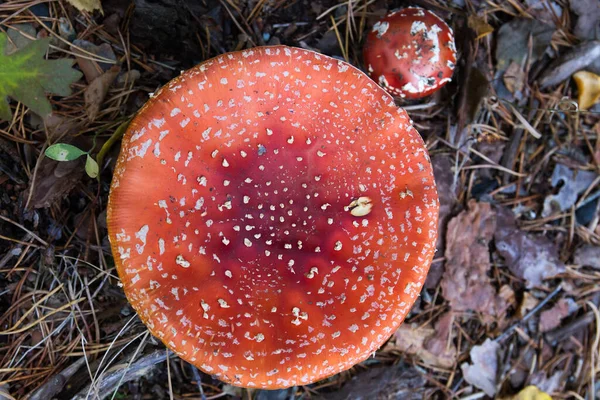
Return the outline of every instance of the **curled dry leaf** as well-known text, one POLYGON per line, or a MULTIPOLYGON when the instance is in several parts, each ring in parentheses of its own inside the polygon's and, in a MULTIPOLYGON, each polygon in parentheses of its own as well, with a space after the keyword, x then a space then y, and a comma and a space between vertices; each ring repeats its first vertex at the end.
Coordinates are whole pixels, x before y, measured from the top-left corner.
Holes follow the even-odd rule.
MULTIPOLYGON (((448 332, 438 331, 430 327, 419 327, 415 324, 402 324, 394 335, 395 339, 395 344, 387 346, 386 349, 390 350, 394 349, 406 354, 414 356, 418 358, 428 365, 443 368, 451 368, 455 363, 458 356, 456 348, 452 341, 448 339, 448 332)), ((451 323, 451 318, 447 318, 451 323)), ((445 320, 442 325, 446 324, 445 320)))
POLYGON ((84 74, 87 82, 90 83, 104 72, 110 69, 115 64, 111 63, 104 63, 93 60, 86 52, 94 54, 102 58, 116 61, 116 56, 112 48, 107 42, 100 45, 96 45, 88 41, 78 39, 73 41, 71 49, 76 56, 76 62, 84 74))
POLYGON ((580 110, 586 110, 593 106, 597 102, 600 97, 600 76, 588 71, 579 71, 572 76, 578 88, 578 104, 580 110))
POLYGON ((46 157, 41 160, 38 168, 35 179, 23 196, 25 199, 29 198, 31 189, 33 190, 29 204, 29 208, 39 208, 50 207, 54 202, 63 198, 81 181, 84 171, 83 164, 80 160, 61 162, 54 161, 46 157))
POLYGON ((562 185, 558 193, 547 196, 544 201, 544 205, 542 213, 542 217, 548 217, 553 213, 558 211, 563 212, 569 210, 575 203, 579 195, 589 188, 598 175, 595 172, 578 170, 574 171, 562 164, 556 164, 551 179, 551 185, 555 187, 562 185))
POLYGON ((454 311, 461 311, 472 310, 482 313, 484 318, 491 316, 497 316, 504 307, 504 303, 497 295, 488 275, 491 266, 490 262, 489 245, 496 229, 496 216, 489 203, 481 203, 471 200, 468 205, 468 210, 463 211, 449 222, 446 235, 446 263, 444 275, 441 284, 443 295, 449 302, 451 307, 454 311))
POLYGON ((586 266, 591 267, 595 269, 600 270, 600 246, 586 245, 576 250, 574 258, 574 263, 581 266, 586 266))
POLYGON ((92 121, 96 118, 106 97, 107 94, 110 87, 120 72, 120 66, 116 65, 92 81, 85 91, 84 96, 88 118, 92 121))
POLYGON ((489 24, 488 24, 485 17, 474 14, 468 16, 468 25, 475 33, 477 39, 480 39, 494 32, 494 28, 489 24))
POLYGON ((497 251, 505 260, 510 271, 520 279, 524 279, 528 288, 540 286, 545 279, 551 278, 565 271, 565 267, 558 257, 558 250, 555 244, 546 237, 527 233, 519 229, 516 225, 516 220, 511 210, 500 206, 497 210, 497 226, 494 236, 497 251))
POLYGON ((496 394, 496 390, 498 371, 498 354, 500 347, 498 343, 488 338, 482 345, 475 346, 470 350, 471 364, 464 362, 461 366, 465 381, 478 388, 484 391, 488 396, 492 397, 496 394))
POLYGON ((507 89, 513 94, 518 93, 522 91, 525 83, 526 78, 527 78, 523 67, 515 62, 511 62, 505 72, 503 77, 503 81, 507 89))
POLYGON ((102 11, 102 8, 100 0, 67 0, 67 2, 71 4, 75 7, 80 11, 84 11, 91 12, 98 10, 102 11))

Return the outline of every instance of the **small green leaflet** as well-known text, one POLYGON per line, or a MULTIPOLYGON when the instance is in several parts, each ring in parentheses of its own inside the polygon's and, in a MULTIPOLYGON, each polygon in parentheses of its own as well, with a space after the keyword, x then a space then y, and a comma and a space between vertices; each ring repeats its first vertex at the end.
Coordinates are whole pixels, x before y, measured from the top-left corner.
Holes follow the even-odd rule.
POLYGON ((63 143, 58 143, 48 147, 45 152, 45 155, 49 158, 56 161, 73 161, 86 154, 85 172, 92 178, 96 178, 99 173, 99 167, 97 162, 86 152, 72 145, 63 143))
POLYGON ((98 175, 99 171, 99 167, 97 163, 91 156, 87 155, 86 163, 85 166, 85 170, 88 175, 92 178, 96 178, 98 175))
POLYGON ((62 143, 58 143, 50 146, 45 150, 45 155, 50 158, 57 161, 72 161, 77 159, 83 155, 87 154, 87 153, 76 147, 72 145, 62 143))
POLYGON ((82 73, 72 68, 74 60, 70 59, 47 60, 43 58, 48 50, 50 38, 33 41, 23 48, 9 55, 6 55, 7 45, 7 35, 0 31, 0 120, 11 120, 11 111, 8 101, 8 96, 23 103, 33 111, 41 116, 47 115, 52 112, 51 105, 46 96, 46 92, 62 96, 71 95, 70 85, 81 78, 82 73))

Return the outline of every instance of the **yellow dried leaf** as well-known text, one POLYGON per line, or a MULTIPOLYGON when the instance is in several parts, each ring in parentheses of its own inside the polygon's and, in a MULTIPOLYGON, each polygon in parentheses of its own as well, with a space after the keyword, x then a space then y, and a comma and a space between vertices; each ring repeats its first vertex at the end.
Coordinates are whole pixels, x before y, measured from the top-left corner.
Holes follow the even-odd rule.
POLYGON ((593 106, 597 102, 600 97, 600 76, 587 71, 579 71, 572 76, 577 85, 579 94, 578 95, 578 104, 580 110, 586 110, 593 106))
POLYGON ((511 397, 505 398, 502 400, 553 400, 547 393, 543 392, 538 388, 536 386, 530 385, 521 390, 519 393, 511 397))
POLYGON ((67 2, 74 6, 76 8, 80 11, 83 11, 92 12, 95 10, 100 10, 102 13, 102 8, 100 0, 67 0, 67 2))
POLYGON ((492 33, 495 29, 490 25, 489 25, 483 17, 473 14, 468 16, 468 25, 476 34, 478 40, 492 33))

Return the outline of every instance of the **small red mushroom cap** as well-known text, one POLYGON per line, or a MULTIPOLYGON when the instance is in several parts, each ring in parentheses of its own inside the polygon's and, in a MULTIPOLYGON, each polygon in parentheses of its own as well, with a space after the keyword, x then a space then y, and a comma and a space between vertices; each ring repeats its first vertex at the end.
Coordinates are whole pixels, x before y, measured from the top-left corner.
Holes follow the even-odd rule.
POLYGON ((416 99, 424 97, 434 92, 451 80, 456 61, 456 52, 453 34, 452 30, 445 22, 432 12, 424 9, 411 7, 392 12, 375 24, 368 36, 363 52, 365 66, 370 76, 392 95, 398 96, 409 99, 416 99))
POLYGON ((222 380, 240 387, 278 388, 307 384, 344 370, 369 357, 399 327, 419 293, 434 254, 437 232, 438 199, 427 150, 404 110, 395 107, 393 99, 363 73, 344 62, 306 50, 276 45, 221 55, 186 72, 166 85, 142 108, 127 130, 114 174, 108 208, 109 235, 117 269, 129 301, 149 330, 182 358, 222 380))

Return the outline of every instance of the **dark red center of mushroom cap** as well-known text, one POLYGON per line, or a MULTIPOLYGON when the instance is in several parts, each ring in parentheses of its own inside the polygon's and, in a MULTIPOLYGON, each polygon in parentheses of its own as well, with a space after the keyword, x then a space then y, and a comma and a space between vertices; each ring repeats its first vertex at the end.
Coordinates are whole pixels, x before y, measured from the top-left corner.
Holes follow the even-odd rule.
POLYGON ((117 266, 129 299, 151 331, 182 357, 219 378, 241 386, 276 388, 308 383, 348 368, 367 357, 387 339, 402 321, 419 292, 435 249, 438 203, 430 165, 423 143, 406 116, 379 87, 350 65, 309 51, 281 47, 261 48, 220 56, 187 72, 160 91, 135 118, 126 135, 112 186, 109 209, 109 229, 117 266))

